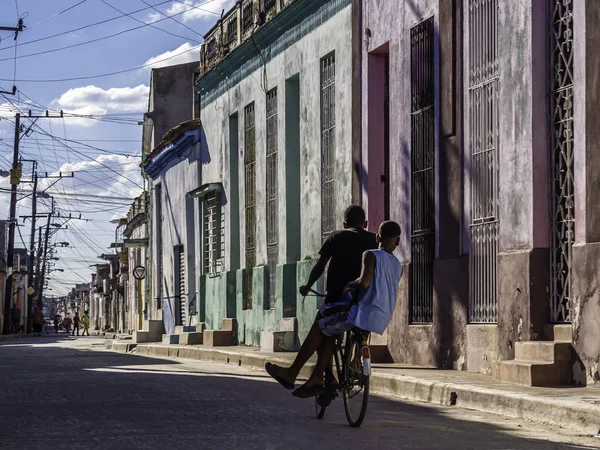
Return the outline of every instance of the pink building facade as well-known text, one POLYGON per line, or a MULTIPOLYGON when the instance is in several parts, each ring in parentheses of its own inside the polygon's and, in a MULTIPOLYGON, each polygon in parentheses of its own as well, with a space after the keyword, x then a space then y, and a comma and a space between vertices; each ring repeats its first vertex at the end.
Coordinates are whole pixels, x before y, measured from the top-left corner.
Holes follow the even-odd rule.
MULTIPOLYGON (((359 183, 355 197, 363 202, 372 231, 385 218, 399 221, 403 233, 397 255, 405 265, 396 312, 385 336, 393 361, 489 373, 504 381, 519 381, 513 379, 540 346, 557 348, 566 355, 545 365, 533 360, 533 365, 551 373, 550 384, 594 383, 599 380, 600 349, 592 345, 592 322, 600 317, 600 295, 598 289, 598 227, 591 227, 590 220, 600 215, 600 202, 591 201, 590 191, 599 188, 599 153, 590 140, 590 133, 596 133, 594 105, 599 95, 590 89, 599 72, 600 55, 592 29, 600 16, 600 5, 592 1, 535 0, 408 0, 400 2, 354 1, 355 57, 356 86, 354 112, 360 123, 354 137, 355 166, 359 183)), ((538 384, 531 372, 525 383, 538 384)))

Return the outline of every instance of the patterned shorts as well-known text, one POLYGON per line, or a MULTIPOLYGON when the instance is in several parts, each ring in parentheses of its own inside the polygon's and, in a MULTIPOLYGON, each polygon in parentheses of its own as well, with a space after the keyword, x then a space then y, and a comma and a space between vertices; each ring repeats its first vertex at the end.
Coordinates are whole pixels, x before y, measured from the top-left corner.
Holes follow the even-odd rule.
POLYGON ((319 326, 323 334, 327 336, 337 336, 355 327, 348 320, 348 311, 343 311, 345 312, 340 312, 327 317, 324 317, 319 320, 319 326))

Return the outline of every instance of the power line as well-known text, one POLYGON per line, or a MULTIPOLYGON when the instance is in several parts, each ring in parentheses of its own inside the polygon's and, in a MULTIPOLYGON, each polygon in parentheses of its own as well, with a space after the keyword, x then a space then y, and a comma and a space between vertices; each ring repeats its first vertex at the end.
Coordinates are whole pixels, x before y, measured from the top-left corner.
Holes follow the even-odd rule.
MULTIPOLYGON (((17 82, 38 83, 47 83, 62 82, 83 80, 106 77, 138 70, 144 68, 152 66, 158 63, 166 61, 182 55, 191 51, 198 49, 200 45, 194 46, 186 50, 171 56, 146 64, 128 69, 101 74, 89 76, 84 76, 68 78, 58 79, 39 80, 25 79, 16 80, 17 82)), ((12 81, 9 79, 4 79, 0 78, 0 81, 12 81)))
MULTIPOLYGON (((86 29, 95 26, 104 24, 124 17, 126 16, 123 15, 107 19, 77 28, 69 30, 52 35, 29 41, 24 42, 20 45, 27 45, 38 42, 45 41, 49 39, 72 33, 86 29)), ((83 0, 83 1, 74 6, 52 16, 34 25, 28 26, 28 30, 70 9, 88 0, 83 0)), ((143 8, 138 10, 131 13, 132 14, 146 10, 151 8, 143 8)), ((154 6, 158 6, 169 2, 172 0, 166 0, 154 6)), ((5 47, 1 47, 0 51, 12 48, 12 46, 7 46, 5 47)))
MULTIPOLYGON (((185 13, 188 10, 177 13, 158 20, 150 24, 143 22, 142 21, 142 25, 117 32, 110 35, 105 36, 74 44, 67 46, 56 48, 34 53, 31 53, 19 56, 19 58, 23 58, 41 55, 78 47, 92 43, 100 41, 121 35, 133 31, 150 26, 152 26, 157 23, 162 22, 185 13)), ((0 62, 12 59, 13 58, 5 58, 0 60, 0 62)), ((211 2, 216 0, 208 0, 202 4, 211 2)), ((185 38, 183 39, 190 40, 189 38, 185 38)))
MULTIPOLYGON (((27 27, 28 31, 29 30, 43 23, 52 19, 53 18, 65 13, 74 8, 86 2, 88 0, 83 0, 63 10, 58 12, 47 18, 37 23, 27 27)), ((44 40, 44 38, 43 38, 39 40, 44 40)))
MULTIPOLYGON (((204 38, 203 35, 194 30, 183 23, 178 21, 172 17, 170 17, 174 22, 180 25, 193 32, 199 36, 203 38, 204 38)), ((168 16, 169 15, 165 14, 155 7, 151 5, 144 0, 140 0, 144 3, 160 14, 165 16, 168 17, 168 16)))
MULTIPOLYGON (((161 28, 157 27, 152 24, 155 22, 147 23, 138 19, 134 17, 129 13, 125 13, 125 12, 120 10, 105 0, 100 0, 105 4, 120 13, 123 14, 139 23, 141 23, 145 26, 149 26, 152 28, 156 29, 172 36, 181 38, 185 40, 191 40, 199 43, 199 41, 190 38, 175 34, 161 28)), ((175 20, 172 17, 171 19, 175 20)), ((171 18, 169 17, 169 16, 166 17, 171 18)))

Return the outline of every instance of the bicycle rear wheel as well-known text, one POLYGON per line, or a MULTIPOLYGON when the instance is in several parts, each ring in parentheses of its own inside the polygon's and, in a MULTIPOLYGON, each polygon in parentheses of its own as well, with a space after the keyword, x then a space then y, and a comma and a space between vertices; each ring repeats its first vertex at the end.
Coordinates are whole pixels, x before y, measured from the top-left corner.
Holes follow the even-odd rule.
POLYGON ((343 397, 346 416, 350 425, 354 427, 359 427, 364 420, 367 410, 370 380, 369 367, 365 370, 364 358, 369 357, 368 346, 362 344, 358 335, 353 334, 347 338, 345 355, 343 397))

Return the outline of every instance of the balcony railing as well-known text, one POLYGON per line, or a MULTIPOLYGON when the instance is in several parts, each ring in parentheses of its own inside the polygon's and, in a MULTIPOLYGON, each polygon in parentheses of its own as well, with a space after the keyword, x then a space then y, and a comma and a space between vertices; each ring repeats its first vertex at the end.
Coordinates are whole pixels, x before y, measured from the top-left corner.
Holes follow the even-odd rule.
POLYGON ((295 0, 245 0, 236 5, 224 15, 222 21, 218 21, 206 35, 204 44, 201 51, 201 76, 203 76, 222 60, 225 56, 246 40, 262 26, 283 10, 295 0))

